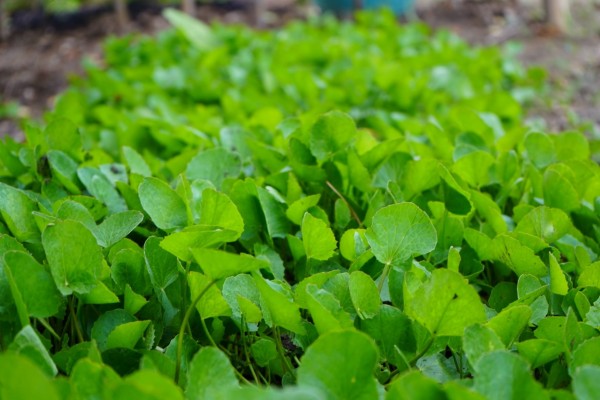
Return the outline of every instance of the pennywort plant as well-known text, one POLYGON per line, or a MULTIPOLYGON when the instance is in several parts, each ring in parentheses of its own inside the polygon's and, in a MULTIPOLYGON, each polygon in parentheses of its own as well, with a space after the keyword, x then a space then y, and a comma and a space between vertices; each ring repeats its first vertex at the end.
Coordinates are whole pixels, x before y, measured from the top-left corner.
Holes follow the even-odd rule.
POLYGON ((600 264, 598 260, 600 169, 592 160, 589 141, 579 131, 551 134, 530 129, 523 119, 523 105, 541 91, 542 71, 526 71, 496 48, 473 48, 448 33, 435 33, 420 25, 398 26, 389 14, 360 14, 355 24, 327 19, 294 23, 276 32, 254 32, 242 27, 206 26, 169 10, 166 15, 175 28, 154 38, 130 37, 107 41, 104 66, 87 65, 87 77, 76 80, 47 115, 45 126, 27 125, 25 144, 5 139, 0 146, 0 398, 169 398, 426 399, 595 398, 600 380, 600 264))

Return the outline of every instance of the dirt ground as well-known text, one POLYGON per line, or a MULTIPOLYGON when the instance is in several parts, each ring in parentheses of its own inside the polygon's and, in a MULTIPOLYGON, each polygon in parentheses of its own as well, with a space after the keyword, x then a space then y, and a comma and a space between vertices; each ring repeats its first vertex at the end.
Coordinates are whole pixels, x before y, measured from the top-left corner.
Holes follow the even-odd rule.
MULTIPOLYGON (((472 43, 479 45, 501 44, 508 40, 522 43, 521 60, 527 65, 540 65, 549 70, 549 82, 553 89, 552 95, 540 100, 530 111, 530 117, 540 121, 551 130, 562 130, 581 125, 590 134, 600 134, 600 9, 588 0, 576 0, 573 8, 573 30, 569 37, 560 37, 545 31, 539 22, 541 16, 539 9, 528 4, 518 14, 517 19, 497 1, 483 0, 438 0, 418 9, 418 17, 435 28, 451 30, 472 43)), ((101 43, 106 36, 118 33, 114 18, 109 9, 86 14, 71 20, 55 21, 51 24, 41 24, 24 19, 6 42, 0 42, 0 102, 18 102, 18 115, 39 118, 52 106, 53 98, 67 86, 69 76, 82 73, 81 62, 84 58, 101 59, 101 43)), ((198 16, 205 21, 217 20, 229 23, 253 23, 251 11, 240 4, 231 6, 199 6, 198 16)), ((300 18, 315 10, 309 6, 296 6, 293 0, 268 0, 271 2, 266 20, 267 26, 278 26, 293 18, 300 18)), ((129 31, 151 34, 169 27, 157 9, 136 10, 129 31)), ((23 136, 14 120, 4 119, 0 115, 0 137, 7 134, 19 138, 23 136)))

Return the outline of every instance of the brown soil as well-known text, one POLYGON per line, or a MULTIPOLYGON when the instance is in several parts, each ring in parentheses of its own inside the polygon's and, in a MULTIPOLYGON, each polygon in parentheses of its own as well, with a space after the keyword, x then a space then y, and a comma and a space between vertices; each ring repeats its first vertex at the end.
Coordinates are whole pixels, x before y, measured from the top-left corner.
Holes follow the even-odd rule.
MULTIPOLYGON (((560 130, 575 126, 582 120, 592 122, 584 127, 590 133, 600 130, 600 11, 592 7, 576 10, 574 17, 586 24, 578 24, 576 34, 568 38, 551 35, 543 31, 535 21, 535 13, 530 13, 518 23, 512 23, 502 7, 483 1, 474 6, 471 0, 447 0, 419 12, 420 18, 434 27, 448 29, 475 44, 496 44, 511 40, 521 41, 523 48, 520 58, 527 65, 542 65, 550 71, 549 82, 554 88, 552 96, 540 100, 530 113, 530 117, 543 120, 550 130, 560 130)), ((0 101, 14 101, 20 104, 19 115, 39 118, 51 107, 54 97, 66 87, 70 75, 82 73, 81 62, 85 57, 97 60, 101 59, 101 43, 107 36, 118 34, 113 14, 105 12, 92 17, 91 22, 73 29, 57 29, 49 26, 16 32, 4 43, 0 42, 0 101)), ((242 8, 229 10, 205 5, 198 8, 198 16, 204 20, 217 20, 228 23, 253 23, 251 11, 242 8)), ((270 0, 272 4, 266 25, 278 26, 293 18, 305 16, 308 9, 295 6, 288 0, 270 0)), ((137 14, 128 30, 152 35, 169 25, 154 9, 137 14)), ((19 138, 22 134, 14 121, 0 119, 0 137, 6 134, 19 138)))

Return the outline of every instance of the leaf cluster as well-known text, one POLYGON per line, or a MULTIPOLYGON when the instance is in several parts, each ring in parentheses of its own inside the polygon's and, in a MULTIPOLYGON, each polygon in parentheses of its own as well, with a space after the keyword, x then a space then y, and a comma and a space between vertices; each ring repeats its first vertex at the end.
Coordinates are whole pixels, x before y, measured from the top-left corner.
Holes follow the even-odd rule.
POLYGON ((87 75, 59 98, 44 127, 28 124, 25 144, 3 140, 0 151, 0 398, 215 399, 289 398, 308 399, 595 398, 600 383, 600 167, 592 161, 589 141, 578 131, 553 135, 529 129, 523 120, 523 104, 538 93, 543 73, 523 70, 497 48, 473 48, 448 33, 432 33, 422 25, 398 26, 390 14, 360 14, 356 24, 327 19, 293 23, 277 32, 254 32, 242 27, 207 26, 171 11, 165 15, 176 28, 153 38, 127 37, 107 42, 105 67, 87 65, 87 75))

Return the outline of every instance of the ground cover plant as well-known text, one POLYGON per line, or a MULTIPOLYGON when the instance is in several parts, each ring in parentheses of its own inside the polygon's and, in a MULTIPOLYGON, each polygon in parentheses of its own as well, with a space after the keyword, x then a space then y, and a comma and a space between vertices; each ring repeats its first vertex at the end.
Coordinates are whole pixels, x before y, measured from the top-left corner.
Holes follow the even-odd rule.
POLYGON ((544 73, 524 70, 498 48, 472 48, 448 33, 433 33, 421 25, 398 26, 389 13, 359 14, 356 24, 328 19, 294 23, 275 32, 254 32, 242 27, 205 26, 171 10, 166 16, 176 28, 153 38, 129 37, 108 41, 104 66, 87 65, 87 78, 76 80, 47 116, 45 126, 27 125, 25 144, 6 139, 0 146, 0 398, 213 399, 245 398, 340 399, 499 399, 594 398, 600 387, 600 262, 598 258, 600 168, 591 160, 589 141, 579 132, 550 134, 529 129, 523 118, 523 104, 540 94, 544 73))

